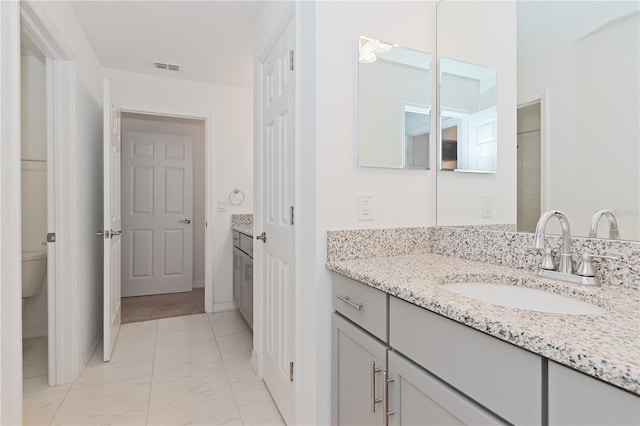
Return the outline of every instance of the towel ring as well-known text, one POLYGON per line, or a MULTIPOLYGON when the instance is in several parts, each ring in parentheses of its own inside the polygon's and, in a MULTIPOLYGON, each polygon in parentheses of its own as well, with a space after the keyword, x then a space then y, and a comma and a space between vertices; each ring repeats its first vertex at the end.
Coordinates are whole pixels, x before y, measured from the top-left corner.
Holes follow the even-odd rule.
POLYGON ((239 190, 239 188, 235 188, 232 192, 230 192, 228 197, 229 201, 232 205, 238 205, 242 204, 245 198, 245 195, 243 191, 239 190))

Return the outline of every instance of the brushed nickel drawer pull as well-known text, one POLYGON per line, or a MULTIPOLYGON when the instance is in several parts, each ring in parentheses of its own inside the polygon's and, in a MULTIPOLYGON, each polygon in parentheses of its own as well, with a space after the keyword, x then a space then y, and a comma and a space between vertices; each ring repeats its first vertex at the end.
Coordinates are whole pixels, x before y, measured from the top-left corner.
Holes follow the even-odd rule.
POLYGON ((353 308, 357 310, 361 310, 363 306, 362 304, 358 304, 351 301, 349 296, 347 296, 337 295, 336 297, 340 300, 346 303, 353 308))
POLYGON ((384 411, 383 416, 383 426, 389 426, 389 416, 395 414, 395 410, 389 410, 389 384, 396 380, 392 378, 388 378, 388 374, 385 370, 383 373, 383 380, 384 384, 383 391, 383 407, 384 411))
POLYGON ((375 361, 370 361, 371 395, 371 412, 375 413, 376 404, 382 402, 382 399, 376 398, 376 373, 382 372, 382 368, 376 368, 375 361))

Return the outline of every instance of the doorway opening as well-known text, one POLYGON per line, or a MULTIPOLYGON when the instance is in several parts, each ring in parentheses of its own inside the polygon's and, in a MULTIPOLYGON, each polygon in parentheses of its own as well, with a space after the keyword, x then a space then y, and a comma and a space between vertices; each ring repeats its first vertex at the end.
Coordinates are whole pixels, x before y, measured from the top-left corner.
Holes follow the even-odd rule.
POLYGON ((122 112, 122 324, 205 312, 205 151, 206 129, 205 120, 132 112, 122 112))
POLYGON ((517 112, 517 232, 534 232, 542 210, 542 127, 541 100, 539 99, 533 102, 519 106, 517 112))
POLYGON ((49 384, 48 369, 48 298, 47 249, 48 211, 48 180, 47 171, 52 159, 48 158, 47 147, 48 122, 47 115, 47 58, 31 39, 21 30, 20 40, 21 54, 20 63, 21 85, 21 207, 22 275, 22 320, 23 378, 26 389, 35 381, 45 386, 49 384))

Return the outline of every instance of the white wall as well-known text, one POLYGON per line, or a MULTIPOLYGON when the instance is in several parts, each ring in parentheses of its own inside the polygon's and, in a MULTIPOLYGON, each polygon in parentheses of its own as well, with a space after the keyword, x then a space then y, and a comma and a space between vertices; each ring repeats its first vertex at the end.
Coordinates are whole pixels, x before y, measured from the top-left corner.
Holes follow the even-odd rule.
POLYGON ((204 267, 213 272, 213 310, 232 308, 232 252, 231 213, 253 213, 253 156, 252 133, 253 113, 252 90, 248 89, 152 76, 106 68, 106 74, 111 84, 113 98, 124 110, 207 118, 208 145, 207 155, 213 166, 208 172, 209 178, 206 191, 209 197, 208 228, 213 236, 213 243, 204 267), (245 193, 245 202, 239 206, 231 206, 228 201, 228 195, 236 186, 245 193), (226 212, 217 212, 218 201, 223 201, 226 212))
POLYGON ((21 133, 22 159, 46 161, 46 78, 44 58, 30 54, 25 56, 21 56, 21 133))
MULTIPOLYGON (((588 236, 591 216, 597 211, 605 208, 616 212, 622 239, 640 239, 640 143, 640 128, 637 123, 640 112, 640 53, 639 14, 606 26, 566 47, 524 64, 518 64, 518 94, 548 90, 548 120, 542 125, 546 127, 548 141, 546 195, 543 199, 544 209, 559 209, 569 217, 573 235, 588 236)), ((602 220, 599 236, 604 237, 608 235, 606 220, 602 220)))
POLYGON ((299 5, 297 26, 302 79, 298 83, 301 116, 298 164, 297 199, 303 213, 300 218, 297 242, 301 243, 297 265, 302 269, 296 299, 298 306, 296 321, 300 324, 297 340, 298 350, 296 354, 299 395, 303 395, 297 416, 298 424, 329 424, 331 409, 330 393, 331 349, 331 275, 326 269, 326 231, 335 229, 425 226, 435 224, 435 180, 433 171, 419 170, 363 168, 357 166, 358 68, 358 35, 365 35, 419 50, 434 52, 435 2, 390 2, 318 2, 313 5, 299 5), (374 220, 370 222, 357 222, 357 195, 360 191, 374 194, 374 220))
MULTIPOLYGON (((77 147, 70 156, 77 155, 77 162, 75 173, 77 180, 77 188, 65 188, 71 192, 70 197, 75 200, 68 207, 69 214, 77 218, 77 225, 72 237, 74 240, 71 245, 78 255, 66 260, 71 270, 71 282, 59 284, 77 288, 78 312, 78 334, 79 368, 85 365, 102 333, 102 262, 103 242, 94 234, 103 228, 102 205, 102 93, 103 69, 73 11, 68 2, 35 2, 61 44, 66 46, 71 53, 75 69, 76 115, 77 147)), ((72 235, 57 235, 59 241, 70 238, 72 235)), ((69 150, 74 150, 73 140, 69 145, 69 150)))
MULTIPOLYGON (((21 138, 22 152, 21 195, 22 250, 46 252, 46 247, 41 244, 46 241, 47 225, 47 181, 46 128, 46 72, 44 59, 33 55, 21 56, 21 138)), ((23 306, 23 338, 42 336, 47 335, 47 288, 45 277, 41 290, 37 295, 27 298, 23 306)))
POLYGON ((205 124, 203 120, 193 120, 181 118, 140 114, 122 113, 122 131, 154 133, 190 136, 193 140, 193 215, 192 219, 193 233, 193 283, 195 287, 203 287, 205 278, 205 124))
POLYGON ((516 14, 514 2, 481 1, 444 1, 438 4, 438 55, 495 69, 497 73, 497 107, 498 113, 497 174, 460 173, 447 171, 438 171, 437 216, 438 225, 516 224, 516 14), (482 218, 482 196, 490 196, 493 200, 493 218, 482 218))

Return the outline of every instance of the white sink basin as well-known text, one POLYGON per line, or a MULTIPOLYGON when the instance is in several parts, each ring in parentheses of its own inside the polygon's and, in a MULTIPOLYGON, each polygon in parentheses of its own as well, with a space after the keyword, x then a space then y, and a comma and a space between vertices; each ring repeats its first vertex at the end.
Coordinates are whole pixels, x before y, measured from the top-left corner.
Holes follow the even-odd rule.
POLYGON ((593 304, 546 291, 511 285, 471 282, 443 284, 452 292, 496 305, 542 312, 551 313, 592 315, 605 313, 606 310, 593 304))

